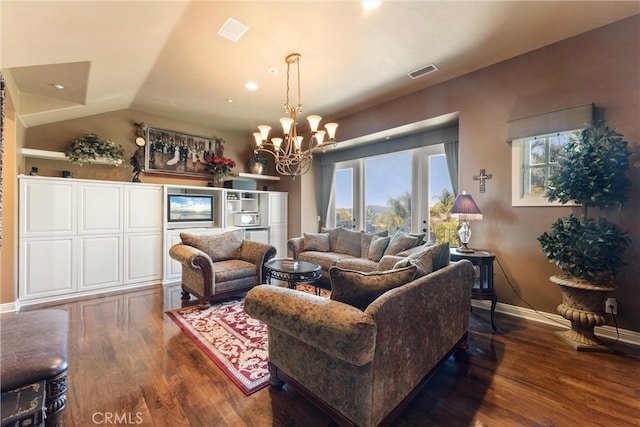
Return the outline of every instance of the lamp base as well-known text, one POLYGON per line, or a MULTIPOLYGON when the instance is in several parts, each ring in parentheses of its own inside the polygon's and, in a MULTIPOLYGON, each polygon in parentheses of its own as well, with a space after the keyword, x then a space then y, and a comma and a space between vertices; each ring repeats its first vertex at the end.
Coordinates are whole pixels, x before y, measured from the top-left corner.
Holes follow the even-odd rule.
POLYGON ((458 247, 456 250, 457 252, 462 253, 474 253, 475 251, 467 246, 467 243, 463 243, 462 246, 458 247))

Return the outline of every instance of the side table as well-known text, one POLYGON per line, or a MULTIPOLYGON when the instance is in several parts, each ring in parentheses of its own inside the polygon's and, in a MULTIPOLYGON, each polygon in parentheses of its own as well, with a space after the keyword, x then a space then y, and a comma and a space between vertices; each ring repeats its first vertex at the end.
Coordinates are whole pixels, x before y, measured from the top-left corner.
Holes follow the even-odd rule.
POLYGON ((490 320, 493 330, 497 331, 494 322, 494 314, 497 301, 497 295, 494 290, 493 265, 495 258, 495 254, 491 252, 482 250, 475 250, 474 252, 466 253, 459 252, 454 248, 450 248, 450 257, 452 261, 469 260, 473 265, 478 267, 479 272, 471 292, 471 298, 479 300, 491 300, 490 320))

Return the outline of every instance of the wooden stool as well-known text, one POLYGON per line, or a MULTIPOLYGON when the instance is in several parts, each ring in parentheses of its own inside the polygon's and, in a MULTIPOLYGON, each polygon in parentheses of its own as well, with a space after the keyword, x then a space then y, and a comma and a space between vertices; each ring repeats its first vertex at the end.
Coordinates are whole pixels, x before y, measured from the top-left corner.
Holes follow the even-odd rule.
POLYGON ((68 341, 68 313, 61 310, 36 310, 18 313, 10 316, 0 317, 1 343, 0 377, 2 397, 2 426, 42 425, 43 420, 46 427, 61 426, 61 414, 66 406, 68 341))

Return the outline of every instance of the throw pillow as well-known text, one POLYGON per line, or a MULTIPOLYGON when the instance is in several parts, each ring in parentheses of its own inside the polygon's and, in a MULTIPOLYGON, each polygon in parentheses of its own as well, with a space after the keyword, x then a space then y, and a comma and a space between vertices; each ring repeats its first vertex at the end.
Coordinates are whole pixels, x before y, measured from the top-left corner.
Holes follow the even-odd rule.
POLYGON ((330 251, 336 252, 336 245, 338 236, 342 228, 327 229, 327 228, 322 227, 321 229, 321 233, 327 233, 329 234, 330 244, 330 251))
POLYGON ((360 257, 361 251, 360 240, 361 242, 360 232, 341 228, 336 242, 335 248, 332 247, 332 251, 338 253, 347 254, 356 257, 360 257))
POLYGON ((211 259, 214 262, 231 259, 237 259, 240 255, 240 250, 244 237, 244 229, 236 230, 215 235, 197 235, 184 232, 179 234, 183 244, 196 248, 206 253, 211 259))
POLYGON ((330 241, 328 233, 303 233, 304 238, 303 247, 305 251, 315 251, 326 252, 330 251, 330 241))
POLYGON ((403 268, 410 265, 414 265, 417 269, 416 274, 416 278, 421 277, 430 273, 433 271, 433 259, 434 251, 426 250, 419 253, 413 254, 406 258, 398 262, 394 265, 394 269, 403 268))
POLYGON ((408 235, 417 239, 416 246, 422 245, 424 243, 425 233, 408 233, 408 235))
POLYGON ((435 253, 433 257, 433 272, 439 269, 447 266, 450 262, 450 249, 449 242, 445 242, 440 244, 434 245, 430 247, 435 253))
POLYGON ((391 237, 386 237, 374 236, 370 244, 367 258, 372 261, 379 262, 383 255, 390 241, 391 237))
POLYGON ((407 249, 414 247, 417 243, 418 239, 410 236, 403 232, 402 230, 398 229, 391 239, 383 255, 394 255, 407 249))
POLYGON ((342 302, 358 308, 364 312, 367 306, 381 295, 389 290, 405 284, 413 280, 416 270, 416 266, 411 266, 403 269, 385 271, 381 272, 377 271, 366 273, 350 270, 344 270, 339 267, 332 267, 329 271, 331 283, 332 291, 330 299, 342 302))
POLYGON ((377 233, 369 233, 362 231, 361 234, 361 251, 360 258, 368 258, 370 245, 374 236, 379 236, 384 237, 388 236, 388 232, 389 231, 385 230, 377 233))

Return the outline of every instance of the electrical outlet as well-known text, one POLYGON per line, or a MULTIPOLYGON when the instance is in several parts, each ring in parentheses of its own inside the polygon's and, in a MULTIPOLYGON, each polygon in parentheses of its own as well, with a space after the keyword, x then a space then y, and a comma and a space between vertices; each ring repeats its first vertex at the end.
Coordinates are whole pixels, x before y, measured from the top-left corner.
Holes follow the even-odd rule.
POLYGON ((617 315, 617 302, 615 298, 607 298, 605 305, 605 309, 606 313, 611 314, 617 315))

